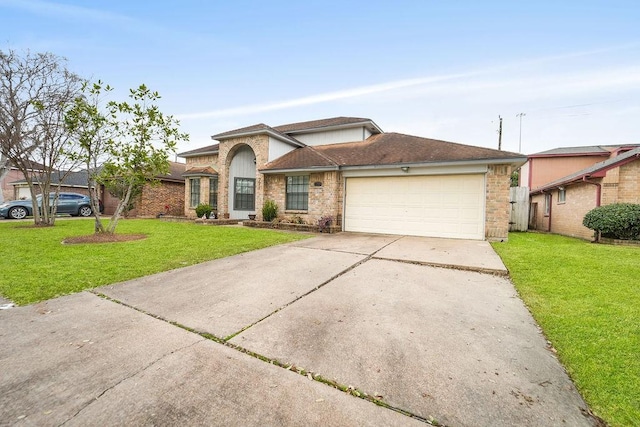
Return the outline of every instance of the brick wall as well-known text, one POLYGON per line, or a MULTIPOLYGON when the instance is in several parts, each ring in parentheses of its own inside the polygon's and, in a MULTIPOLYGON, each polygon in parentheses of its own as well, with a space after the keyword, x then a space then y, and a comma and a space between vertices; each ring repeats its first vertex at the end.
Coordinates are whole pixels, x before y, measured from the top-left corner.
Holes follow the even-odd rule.
POLYGON ((620 169, 619 173, 620 181, 618 188, 618 200, 622 203, 633 203, 637 204, 640 203, 640 159, 633 162, 625 164, 618 169, 620 169))
MULTIPOLYGON (((211 167, 220 174, 218 162, 220 156, 217 154, 202 155, 204 156, 186 158, 187 170, 200 167, 211 167)), ((183 202, 183 212, 180 214, 191 218, 195 218, 195 207, 190 207, 190 186, 189 179, 193 177, 186 177, 183 186, 183 194, 182 198, 183 202)), ((209 176, 200 177, 200 203, 209 203, 209 176)), ((218 198, 220 204, 220 194, 218 198)), ((220 182, 219 184, 219 192, 220 190, 220 182)), ((219 203, 217 208, 220 208, 219 203)))
POLYGON ((333 225, 341 225, 341 221, 343 201, 343 181, 342 174, 336 171, 313 173, 309 175, 309 203, 307 211, 291 211, 285 210, 286 202, 286 176, 283 174, 265 176, 265 183, 264 200, 272 200, 276 202, 278 206, 279 217, 284 218, 295 216, 300 216, 307 224, 317 224, 318 219, 328 215, 333 217, 334 221, 333 225), (322 185, 314 185, 319 182, 322 185))
POLYGON ((486 200, 485 237, 489 240, 506 240, 508 237, 510 214, 510 198, 509 191, 512 168, 508 165, 489 165, 486 177, 486 200))
POLYGON ((134 209, 130 211, 129 216, 146 217, 155 217, 160 213, 179 216, 183 214, 184 198, 185 193, 184 188, 185 184, 181 182, 162 181, 160 184, 154 185, 146 184, 139 199, 136 201, 134 209))
POLYGON ((597 186, 585 183, 579 183, 565 187, 565 203, 558 203, 558 190, 552 191, 551 232, 568 236, 589 239, 593 238, 593 231, 583 226, 582 221, 586 213, 595 207, 597 202, 597 186))
POLYGON ((265 186, 264 179, 266 177, 257 171, 268 162, 269 137, 266 135, 253 135, 251 136, 234 138, 220 142, 219 147, 219 152, 218 165, 213 167, 219 172, 218 213, 222 215, 229 213, 228 177, 228 169, 237 150, 243 146, 248 146, 252 149, 256 159, 256 185, 255 189, 256 195, 255 203, 257 219, 261 220, 261 212, 264 201, 265 186))

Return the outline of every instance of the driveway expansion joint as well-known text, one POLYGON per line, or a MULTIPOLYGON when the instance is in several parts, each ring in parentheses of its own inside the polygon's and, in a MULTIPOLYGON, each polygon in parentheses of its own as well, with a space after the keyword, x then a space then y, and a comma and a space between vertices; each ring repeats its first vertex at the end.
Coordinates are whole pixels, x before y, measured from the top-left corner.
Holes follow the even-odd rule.
POLYGON ((509 272, 504 270, 469 266, 465 266, 457 264, 448 264, 431 262, 399 259, 393 258, 379 257, 371 255, 373 259, 387 261, 402 263, 425 266, 438 268, 449 269, 487 274, 502 277, 509 277, 509 272))
POLYGON ((83 411, 110 391, 114 389, 121 384, 147 370, 160 361, 173 354, 196 345, 205 340, 203 339, 173 350, 160 356, 143 367, 132 373, 120 379, 120 380, 106 388, 96 396, 90 399, 77 411, 66 420, 59 425, 62 426, 73 420, 75 418, 83 411))
MULTIPOLYGON (((371 258, 373 254, 349 267, 334 277, 319 285, 315 288, 278 309, 261 320, 226 338, 220 338, 210 333, 198 330, 141 309, 113 298, 94 290, 88 291, 99 297, 131 309, 194 334, 198 335, 204 339, 209 340, 264 362, 292 372, 360 399, 429 425, 447 427, 437 422, 436 418, 432 417, 426 418, 396 406, 389 404, 378 398, 374 394, 370 394, 350 385, 344 385, 335 380, 330 380, 319 374, 299 368, 290 363, 284 363, 278 360, 252 351, 229 341, 231 339, 240 333, 286 307, 294 302, 325 285, 333 280, 365 262, 371 258)), ((72 420, 95 401, 109 391, 126 380, 136 376, 167 356, 202 342, 201 340, 165 354, 143 368, 112 385, 88 402, 72 416, 60 425, 63 425, 72 420)))

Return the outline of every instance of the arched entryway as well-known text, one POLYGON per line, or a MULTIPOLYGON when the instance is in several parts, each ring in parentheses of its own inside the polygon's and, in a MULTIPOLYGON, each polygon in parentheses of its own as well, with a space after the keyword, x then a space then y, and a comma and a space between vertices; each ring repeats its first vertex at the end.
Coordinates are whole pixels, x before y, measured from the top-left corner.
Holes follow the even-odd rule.
POLYGON ((229 216, 233 219, 248 219, 248 215, 256 213, 256 157, 254 152, 251 147, 244 145, 238 148, 229 164, 228 173, 228 198, 229 216))

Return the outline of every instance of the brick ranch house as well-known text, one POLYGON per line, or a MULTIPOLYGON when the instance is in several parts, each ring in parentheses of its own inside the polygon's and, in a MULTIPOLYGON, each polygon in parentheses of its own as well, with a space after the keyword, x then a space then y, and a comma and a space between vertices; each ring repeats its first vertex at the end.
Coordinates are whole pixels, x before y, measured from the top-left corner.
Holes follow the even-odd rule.
POLYGON ((608 146, 561 148, 530 156, 528 163, 531 167, 527 172, 529 182, 539 183, 539 175, 553 178, 531 190, 530 228, 585 239, 593 238, 593 231, 583 226, 582 221, 586 213, 598 206, 616 203, 640 203, 640 146, 608 146), (553 175, 554 171, 563 170, 567 175, 559 177, 553 175), (567 173, 567 168, 582 166, 580 169, 567 173), (590 165, 584 166, 585 160, 590 165))
MULTIPOLYGON (((155 217, 159 214, 182 216, 184 203, 184 179, 182 175, 187 167, 184 163, 170 162, 170 173, 156 176, 159 182, 155 185, 146 184, 141 193, 133 202, 133 209, 127 213, 127 217, 155 217)), ((70 172, 61 179, 56 173, 52 175, 52 185, 60 185, 60 192, 72 192, 89 195, 88 180, 88 175, 86 170, 70 172)), ((99 198, 103 202, 104 210, 103 215, 112 215, 116 210, 118 199, 112 195, 101 185, 99 198)), ((10 183, 14 188, 13 192, 20 197, 27 198, 31 197, 27 183, 24 178, 10 183)))
POLYGON ((200 203, 210 203, 222 218, 245 219, 255 214, 260 221, 263 203, 267 200, 276 201, 281 216, 298 216, 308 223, 316 223, 322 216, 330 216, 346 231, 473 239, 506 239, 508 235, 510 205, 509 190, 511 172, 526 161, 524 155, 395 133, 385 133, 369 118, 337 117, 328 119, 289 124, 274 127, 259 124, 211 136, 220 143, 178 154, 188 162, 185 177, 185 215, 195 217, 194 209, 200 203))

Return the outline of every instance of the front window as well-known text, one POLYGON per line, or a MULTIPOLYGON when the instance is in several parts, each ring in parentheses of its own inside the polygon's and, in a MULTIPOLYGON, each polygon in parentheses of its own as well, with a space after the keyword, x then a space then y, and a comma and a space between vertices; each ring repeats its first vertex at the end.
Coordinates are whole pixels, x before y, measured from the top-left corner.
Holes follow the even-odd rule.
POLYGON ((209 179, 209 203, 212 208, 212 209, 217 210, 218 196, 218 177, 213 177, 209 179))
POLYGON ((235 190, 234 199, 234 210, 242 210, 251 211, 255 210, 255 179, 249 178, 235 178, 234 186, 235 190))
POLYGON ((199 205, 200 203, 200 178, 192 178, 189 180, 190 184, 190 205, 191 207, 195 207, 199 205))
POLYGON ((558 203, 565 203, 566 201, 566 191, 564 188, 560 188, 558 192, 558 203))
POLYGON ((288 176, 286 182, 286 210, 308 210, 308 206, 309 176, 288 176))
POLYGON ((551 194, 547 194, 549 193, 545 194, 545 204, 544 208, 545 210, 544 214, 545 216, 549 216, 550 215, 551 203, 551 194))

